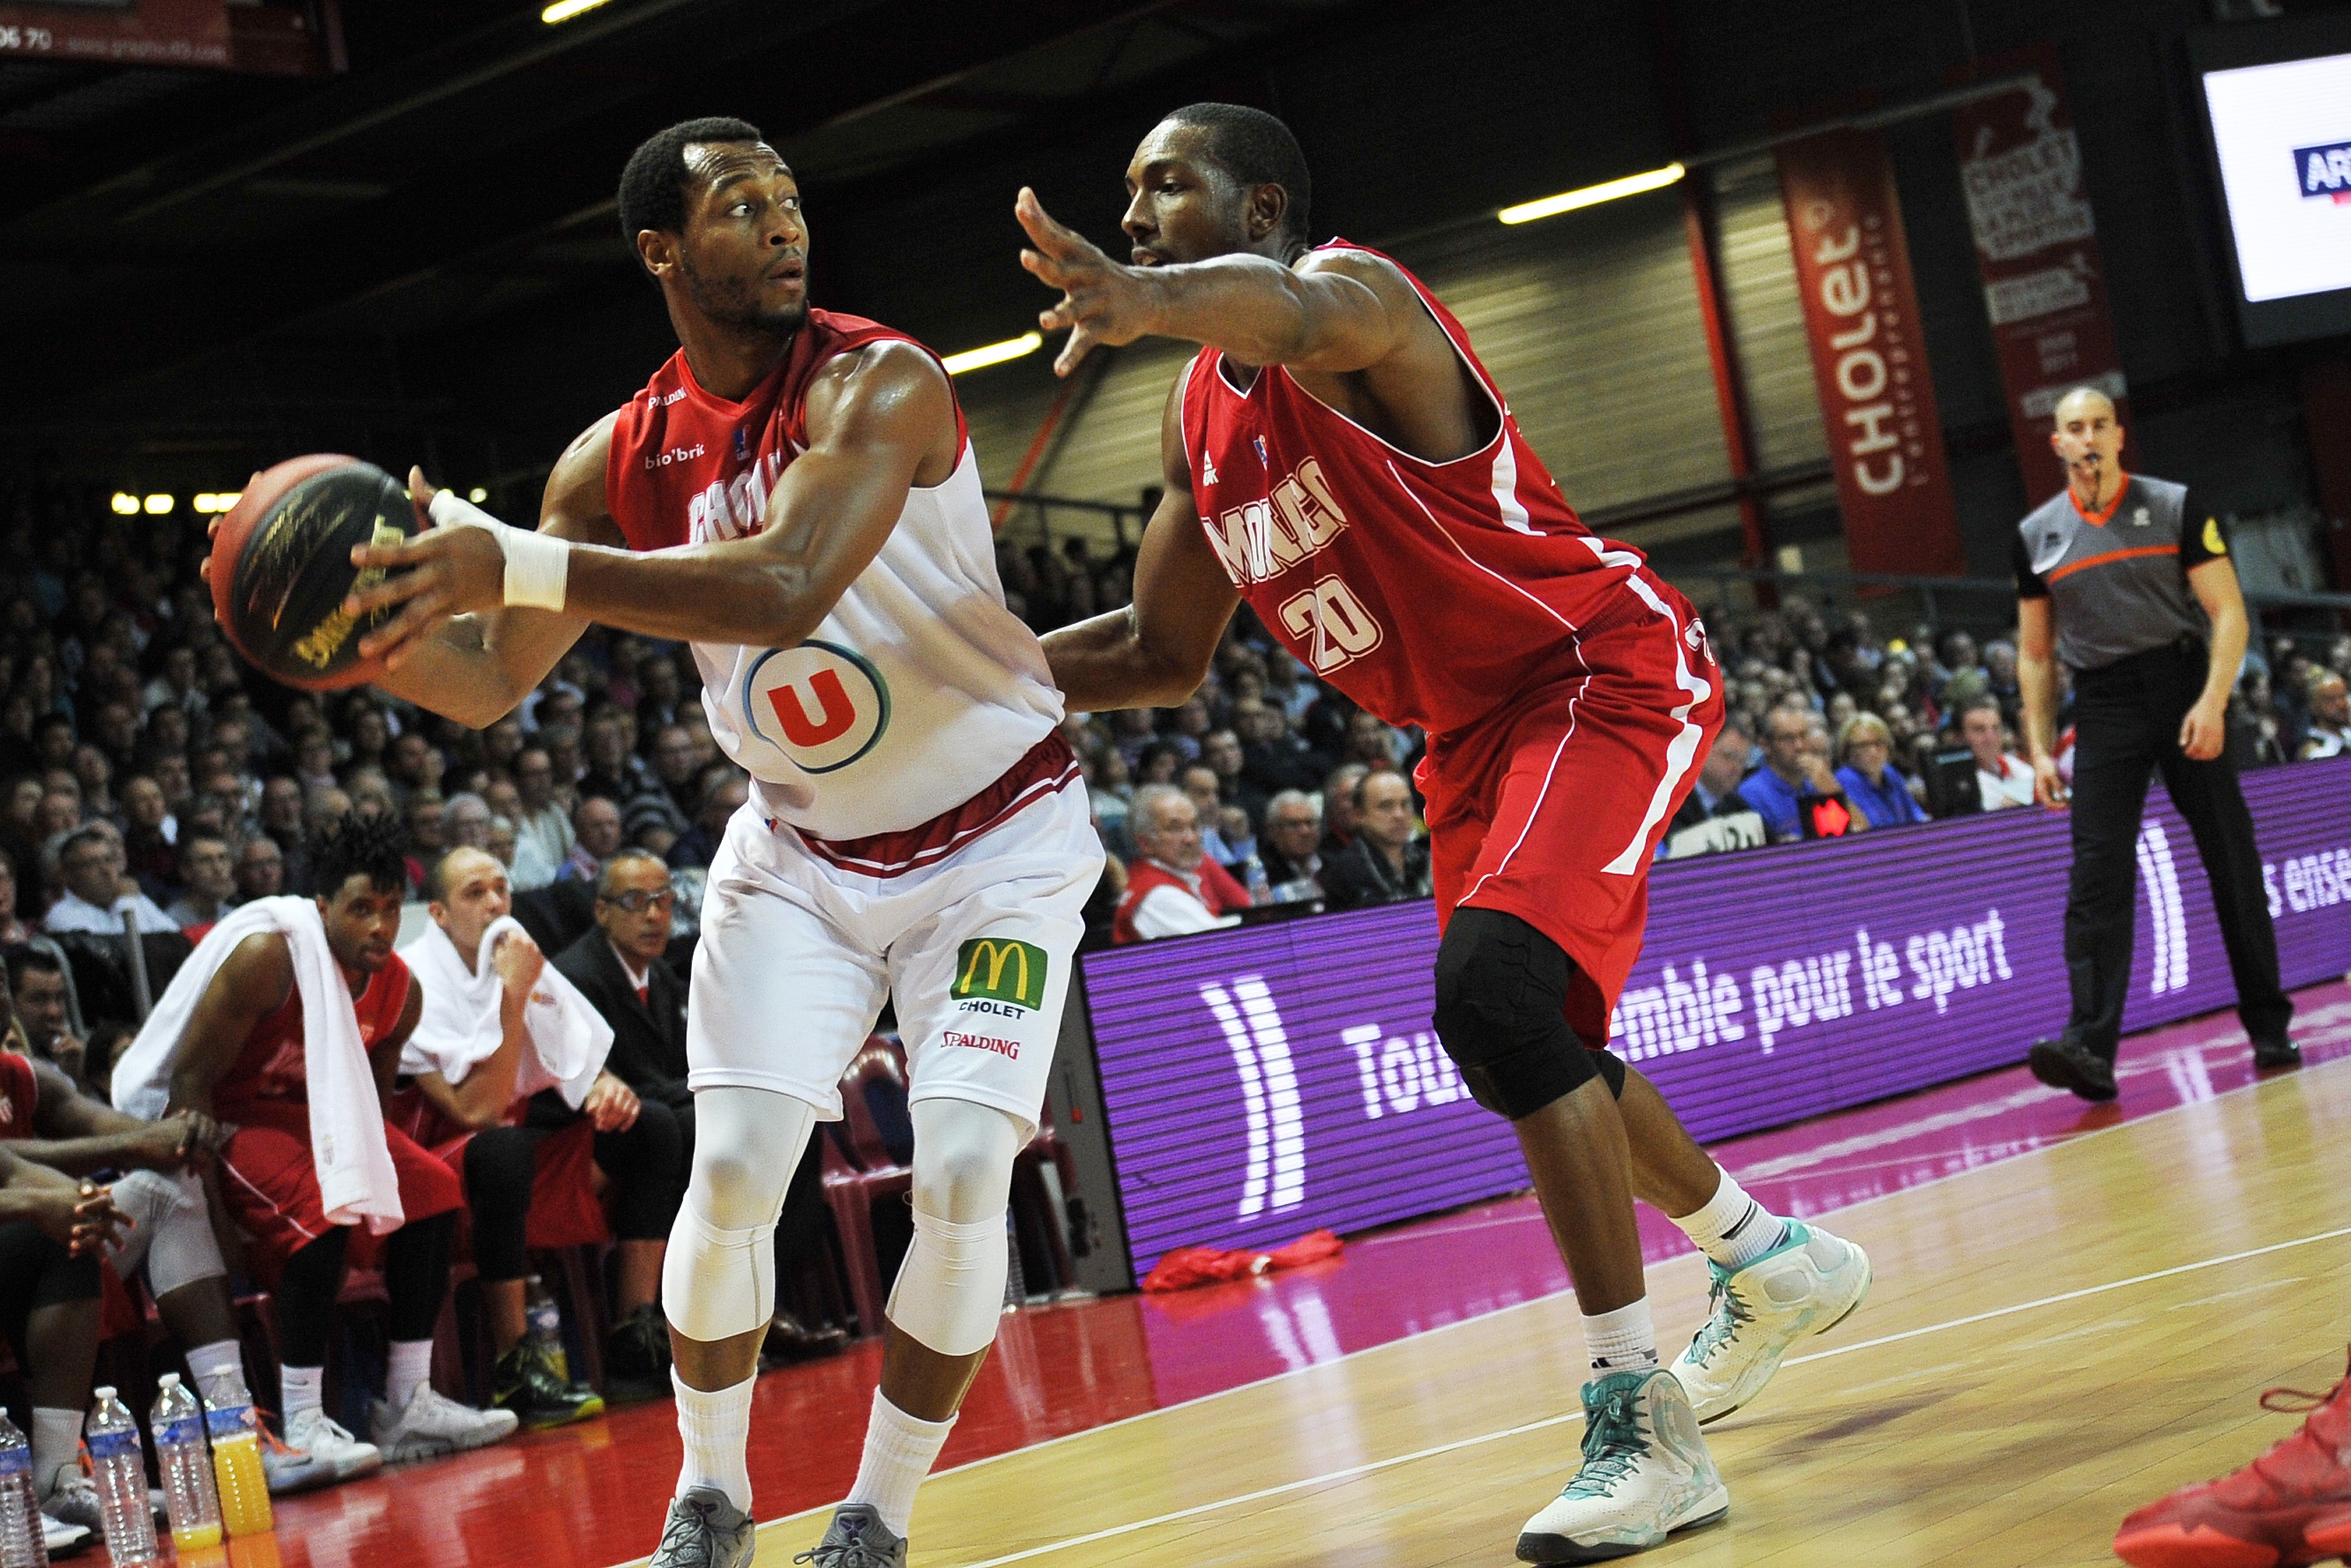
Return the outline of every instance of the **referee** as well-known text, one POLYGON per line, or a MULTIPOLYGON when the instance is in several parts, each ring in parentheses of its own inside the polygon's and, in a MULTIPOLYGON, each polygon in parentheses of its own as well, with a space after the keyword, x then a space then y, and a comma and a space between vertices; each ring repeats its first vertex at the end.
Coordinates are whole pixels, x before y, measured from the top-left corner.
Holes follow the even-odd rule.
POLYGON ((2294 1067, 2302 1059, 2287 1033, 2293 1007, 2281 987, 2275 941, 2251 817, 2224 750, 2227 702, 2248 641, 2248 617, 2219 522, 2194 507, 2185 486, 2125 474, 2118 461, 2124 436, 2110 398, 2089 387, 2074 389, 2056 404, 2052 446, 2068 471, 2069 488, 2022 519, 2016 548, 2020 632, 2019 674, 2037 800, 2061 809, 2069 799, 2054 762, 2055 657, 2073 673, 2075 737, 2072 822, 2073 861, 2064 926, 2072 1013, 2062 1037, 2034 1043, 2028 1061, 2036 1079, 2095 1103, 2116 1096, 2114 1067, 2132 965, 2137 844, 2150 773, 2158 768, 2202 858, 2257 1069, 2294 1067))

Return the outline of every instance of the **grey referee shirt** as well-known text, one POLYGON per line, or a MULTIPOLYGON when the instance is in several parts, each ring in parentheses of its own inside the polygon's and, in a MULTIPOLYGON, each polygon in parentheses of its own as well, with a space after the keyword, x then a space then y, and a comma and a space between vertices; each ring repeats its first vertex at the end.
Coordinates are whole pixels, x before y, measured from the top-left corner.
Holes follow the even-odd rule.
POLYGON ((2209 642, 2209 622, 2186 580, 2189 569, 2229 553, 2219 520, 2196 507, 2185 486, 2127 475, 2122 486, 2103 514, 2085 516, 2068 488, 2032 512, 2019 525, 2014 567, 2020 598, 2051 600, 2059 659, 2076 672, 2095 670, 2186 637, 2209 642))

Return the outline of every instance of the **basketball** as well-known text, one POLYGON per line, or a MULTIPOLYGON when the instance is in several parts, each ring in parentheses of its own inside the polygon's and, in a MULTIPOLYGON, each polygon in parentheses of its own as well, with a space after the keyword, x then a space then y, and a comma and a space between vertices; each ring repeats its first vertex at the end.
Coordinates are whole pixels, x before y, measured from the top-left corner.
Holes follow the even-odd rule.
POLYGON ((381 674, 381 662, 360 656, 359 641, 392 613, 381 612, 356 617, 344 613, 341 601, 353 588, 371 585, 382 573, 353 567, 349 553, 357 545, 392 542, 418 532, 423 525, 402 484, 380 467, 349 456, 320 453, 279 463, 254 480, 222 522, 213 545, 211 584, 218 624, 244 658, 278 681, 308 690, 332 690, 367 684, 381 674))

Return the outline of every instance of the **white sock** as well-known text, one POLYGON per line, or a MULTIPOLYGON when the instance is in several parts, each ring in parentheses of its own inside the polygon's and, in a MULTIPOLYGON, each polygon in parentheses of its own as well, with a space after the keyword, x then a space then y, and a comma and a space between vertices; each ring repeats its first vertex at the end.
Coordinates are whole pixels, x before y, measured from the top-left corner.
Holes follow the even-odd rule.
POLYGON ((674 1496, 682 1497, 696 1486, 721 1490, 734 1507, 747 1513, 753 1501, 746 1458, 752 1397, 756 1377, 716 1392, 695 1389, 673 1368, 679 1428, 684 1447, 684 1461, 674 1496))
POLYGON ((229 1339, 191 1348, 185 1353, 192 1380, 199 1396, 210 1404, 225 1406, 251 1404, 251 1397, 246 1382, 240 1345, 236 1340, 229 1339))
POLYGON ((395 1413, 404 1411, 416 1395, 429 1381, 434 1343, 430 1339, 403 1342, 390 1342, 387 1361, 385 1395, 386 1402, 395 1413))
POLYGON ((1602 1314, 1583 1316, 1583 1325, 1593 1372, 1595 1377, 1616 1372, 1656 1370, 1660 1364, 1650 1311, 1645 1296, 1627 1305, 1602 1314))
POLYGON ((60 1470, 69 1469, 78 1474, 82 1414, 71 1409, 35 1407, 32 1412, 31 1443, 37 1495, 45 1500, 55 1492, 60 1470))
POLYGON ((1790 1234, 1786 1223, 1765 1209, 1725 1169, 1714 1197, 1693 1214, 1674 1219, 1696 1246, 1721 1268, 1736 1272, 1787 1242, 1790 1234))
POLYGON ((898 1409, 876 1389, 859 1474, 845 1501, 873 1505, 886 1528, 902 1539, 909 1532, 914 1496, 956 1422, 953 1416, 943 1422, 923 1421, 898 1409))
POLYGON ((280 1366, 282 1417, 289 1427, 296 1416, 305 1411, 321 1409, 322 1404, 323 1367, 300 1367, 280 1366))

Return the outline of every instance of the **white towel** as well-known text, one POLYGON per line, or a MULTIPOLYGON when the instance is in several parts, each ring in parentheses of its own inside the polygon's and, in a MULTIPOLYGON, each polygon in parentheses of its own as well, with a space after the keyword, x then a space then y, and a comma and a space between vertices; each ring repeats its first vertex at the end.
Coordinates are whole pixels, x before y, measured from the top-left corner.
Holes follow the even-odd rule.
MULTIPOLYGON (((502 985, 492 957, 497 940, 507 932, 528 934, 509 915, 494 922, 484 934, 474 968, 469 972, 448 934, 435 922, 401 952, 424 989, 420 1022, 403 1049, 400 1069, 406 1075, 435 1071, 455 1086, 496 1051, 503 1040, 500 1008, 502 985)), ((524 1021, 532 1049, 517 1065, 516 1093, 518 1100, 549 1087, 557 1088, 567 1104, 577 1110, 606 1062, 614 1031, 589 1000, 549 962, 525 1006, 524 1021)))
POLYGON ((301 1007, 313 1156, 326 1217, 334 1225, 364 1225, 380 1236, 403 1224, 397 1176, 386 1145, 381 1106, 347 984, 328 943, 321 915, 309 897, 280 896, 256 900, 235 909, 211 930, 180 968, 115 1071, 111 1092, 116 1108, 143 1120, 158 1120, 168 1106, 172 1073, 183 1037, 209 982, 238 944, 254 934, 277 933, 287 938, 301 1007))

